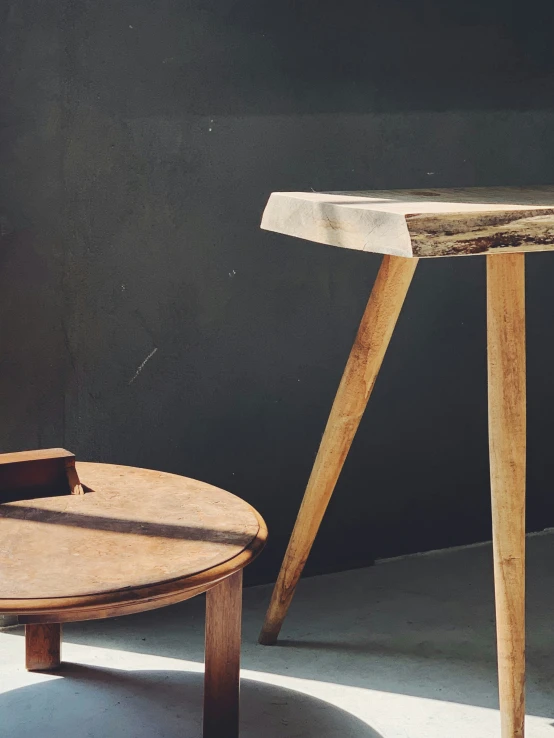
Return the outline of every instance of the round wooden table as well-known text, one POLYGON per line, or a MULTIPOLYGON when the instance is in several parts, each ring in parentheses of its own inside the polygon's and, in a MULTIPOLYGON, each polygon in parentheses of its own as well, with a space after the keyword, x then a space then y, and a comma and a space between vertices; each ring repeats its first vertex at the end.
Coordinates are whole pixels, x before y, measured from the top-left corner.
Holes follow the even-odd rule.
POLYGON ((263 520, 250 505, 228 492, 196 480, 157 471, 96 463, 78 463, 76 468, 85 494, 71 494, 13 501, 0 505, 0 613, 16 614, 26 626, 26 665, 29 670, 50 670, 60 665, 61 623, 124 615, 176 603, 207 591, 204 715, 204 738, 233 738, 238 735, 238 721, 242 570, 262 550, 268 533, 263 520))

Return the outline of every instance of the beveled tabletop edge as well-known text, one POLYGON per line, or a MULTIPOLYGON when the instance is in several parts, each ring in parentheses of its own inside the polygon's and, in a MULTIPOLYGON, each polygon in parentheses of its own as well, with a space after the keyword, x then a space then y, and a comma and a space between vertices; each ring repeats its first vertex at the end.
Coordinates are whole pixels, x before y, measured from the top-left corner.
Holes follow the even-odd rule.
POLYGON ((379 190, 364 192, 276 192, 271 194, 263 214, 261 225, 263 229, 333 246, 396 256, 425 258, 554 250, 554 185, 525 188, 474 188, 407 190, 379 190))

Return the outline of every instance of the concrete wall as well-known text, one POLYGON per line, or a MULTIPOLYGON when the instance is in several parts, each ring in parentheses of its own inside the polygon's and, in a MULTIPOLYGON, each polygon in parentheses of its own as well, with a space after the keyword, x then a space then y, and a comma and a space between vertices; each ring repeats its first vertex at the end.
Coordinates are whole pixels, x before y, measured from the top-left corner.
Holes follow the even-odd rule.
MULTIPOLYGON (((552 95, 551 6, 521 19, 516 2, 405 0, 289 2, 171 0, 114 2, 11 0, 1 9, 0 190, 0 447, 5 450, 62 444, 86 459, 141 465, 199 477, 244 496, 266 516, 273 540, 251 576, 263 580, 274 576, 295 516, 340 375, 379 264, 379 258, 259 232, 258 223, 269 192, 281 189, 340 189, 552 183, 554 155, 552 95)), ((310 571, 344 568, 385 556, 485 539, 490 536, 487 461, 484 260, 474 258, 421 264, 372 399, 314 551, 310 571)), ((552 328, 554 256, 533 254, 528 260, 529 307, 529 526, 535 530, 554 524, 550 419, 554 405, 552 328)))

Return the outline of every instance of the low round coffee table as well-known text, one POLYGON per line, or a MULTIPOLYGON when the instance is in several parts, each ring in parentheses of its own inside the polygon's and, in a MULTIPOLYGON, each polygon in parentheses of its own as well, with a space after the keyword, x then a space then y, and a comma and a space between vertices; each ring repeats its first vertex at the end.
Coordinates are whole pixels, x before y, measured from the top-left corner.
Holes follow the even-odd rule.
POLYGON ((26 665, 28 670, 49 670, 60 666, 61 623, 124 615, 176 603, 207 591, 204 714, 204 738, 235 738, 238 734, 238 719, 241 619, 242 570, 264 547, 267 531, 263 520, 250 505, 233 495, 211 485, 176 475, 131 467, 79 462, 76 468, 85 493, 21 500, 0 504, 0 613, 17 614, 26 627, 26 665))

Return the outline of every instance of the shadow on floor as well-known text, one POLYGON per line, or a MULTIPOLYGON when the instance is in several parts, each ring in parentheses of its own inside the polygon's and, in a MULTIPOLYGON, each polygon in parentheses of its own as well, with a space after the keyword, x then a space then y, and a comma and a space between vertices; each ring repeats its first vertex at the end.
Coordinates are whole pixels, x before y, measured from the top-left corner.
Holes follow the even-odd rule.
MULTIPOLYGON (((203 674, 195 672, 171 671, 128 671, 68 664, 54 678, 0 694, 0 712, 2 716, 2 735, 14 738, 71 736, 75 738, 162 738, 201 738, 203 674)), ((241 738, 275 738, 285 736, 300 736, 308 738, 383 738, 380 734, 359 719, 335 706, 311 696, 274 685, 243 679, 241 683, 241 738)))
MULTIPOLYGON (((271 590, 268 586, 245 591, 242 669, 380 692, 498 710, 498 695, 492 573, 492 556, 489 546, 452 552, 444 555, 407 559, 383 566, 303 580, 277 646, 271 648, 258 646, 256 642, 271 590)), ((64 641, 69 644, 204 663, 204 597, 200 597, 162 609, 116 619, 69 624, 64 629, 64 641)), ((551 692, 554 681, 554 630, 550 624, 554 603, 554 536, 548 535, 528 540, 527 623, 527 714, 552 720, 551 692)))

